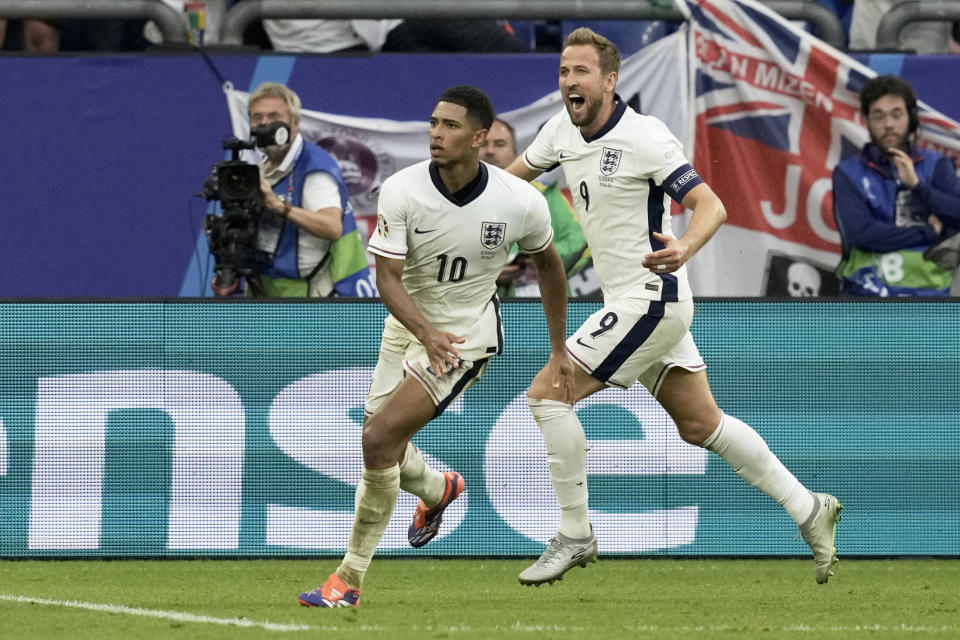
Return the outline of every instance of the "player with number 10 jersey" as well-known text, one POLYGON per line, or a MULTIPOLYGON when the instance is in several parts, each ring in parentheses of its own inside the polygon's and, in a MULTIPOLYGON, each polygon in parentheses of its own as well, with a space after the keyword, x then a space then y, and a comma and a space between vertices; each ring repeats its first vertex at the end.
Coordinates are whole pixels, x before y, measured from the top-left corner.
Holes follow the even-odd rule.
MULTIPOLYGON (((553 236, 547 202, 532 185, 496 167, 481 162, 478 177, 472 184, 451 194, 440 179, 437 167, 428 160, 399 171, 385 181, 380 191, 377 227, 368 244, 370 252, 384 257, 404 260, 402 283, 424 317, 439 330, 461 335, 468 341, 458 349, 465 360, 478 360, 498 352, 502 347, 502 331, 495 297, 496 279, 507 260, 509 249, 516 241, 524 253, 538 253, 549 247, 553 236)), ((406 331, 392 316, 387 319, 387 325, 406 331)))

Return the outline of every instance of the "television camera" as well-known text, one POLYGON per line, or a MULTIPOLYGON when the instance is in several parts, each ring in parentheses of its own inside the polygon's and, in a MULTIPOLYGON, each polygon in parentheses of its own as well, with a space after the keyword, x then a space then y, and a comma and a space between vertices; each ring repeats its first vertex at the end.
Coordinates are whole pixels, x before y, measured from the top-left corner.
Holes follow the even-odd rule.
POLYGON ((231 150, 231 159, 215 164, 201 194, 206 200, 221 202, 222 214, 205 216, 204 225, 210 252, 215 258, 214 274, 212 289, 216 296, 230 296, 237 290, 241 278, 245 278, 254 293, 263 292, 257 277, 259 266, 270 266, 269 257, 257 249, 257 237, 260 220, 265 210, 263 194, 260 189, 260 175, 259 168, 240 159, 240 154, 243 150, 286 144, 289 140, 290 129, 285 123, 276 122, 251 129, 251 139, 245 140, 230 137, 223 139, 223 149, 231 150))

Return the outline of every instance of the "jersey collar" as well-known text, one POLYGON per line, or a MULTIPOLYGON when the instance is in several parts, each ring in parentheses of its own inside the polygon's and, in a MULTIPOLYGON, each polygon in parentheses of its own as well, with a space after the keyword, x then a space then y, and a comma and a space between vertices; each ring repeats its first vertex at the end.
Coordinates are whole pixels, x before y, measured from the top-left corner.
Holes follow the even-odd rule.
POLYGON ((584 137, 584 141, 589 143, 602 137, 616 126, 625 112, 627 107, 626 102, 617 94, 614 95, 615 103, 615 109, 613 113, 606 123, 592 136, 588 137, 584 137))
POLYGON ((433 161, 429 165, 429 171, 432 182, 439 192, 447 199, 454 204, 461 207, 467 205, 481 195, 485 189, 488 181, 488 172, 484 162, 479 162, 479 171, 477 177, 461 189, 454 193, 450 193, 440 177, 439 170, 433 161))

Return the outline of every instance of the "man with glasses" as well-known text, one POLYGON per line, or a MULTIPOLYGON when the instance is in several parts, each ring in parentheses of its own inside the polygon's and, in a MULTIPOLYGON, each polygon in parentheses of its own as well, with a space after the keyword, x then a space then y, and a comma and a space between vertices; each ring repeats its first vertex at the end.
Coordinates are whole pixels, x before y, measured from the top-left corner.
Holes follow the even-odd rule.
POLYGON ((918 148, 915 143, 919 122, 916 97, 910 84, 896 76, 884 75, 867 80, 860 92, 861 109, 871 138, 859 155, 845 159, 836 166, 833 177, 834 215, 842 238, 843 258, 838 268, 846 294, 875 296, 922 296, 949 295, 952 274, 937 264, 943 262, 927 251, 960 230, 960 180, 951 159, 934 151, 918 148))

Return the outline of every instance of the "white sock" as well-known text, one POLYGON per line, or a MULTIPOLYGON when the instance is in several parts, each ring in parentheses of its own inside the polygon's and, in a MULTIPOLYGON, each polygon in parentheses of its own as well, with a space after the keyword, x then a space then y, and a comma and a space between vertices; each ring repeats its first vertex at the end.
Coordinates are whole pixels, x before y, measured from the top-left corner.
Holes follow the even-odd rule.
POLYGON ((735 417, 724 414, 718 427, 701 446, 716 453, 752 486, 765 493, 784 507, 788 513, 798 525, 805 522, 818 505, 814 495, 802 485, 772 452, 760 435, 749 426, 735 417))
POLYGON ((437 505, 442 500, 446 485, 446 480, 442 473, 428 466, 425 462, 419 450, 412 443, 408 443, 403 460, 399 465, 400 475, 400 489, 417 496, 423 500, 424 504, 430 507, 437 505))
POLYGON ((543 435, 547 453, 547 462, 558 503, 561 509, 559 531, 565 536, 575 539, 589 538, 592 534, 589 521, 586 464, 587 442, 582 426, 571 405, 556 401, 532 399, 528 397, 527 403, 543 435))
POLYGON ((399 489, 400 473, 398 464, 388 468, 380 470, 363 469, 361 480, 356 491, 355 504, 355 517, 348 545, 348 551, 336 572, 350 588, 360 589, 363 578, 395 508, 399 489))

